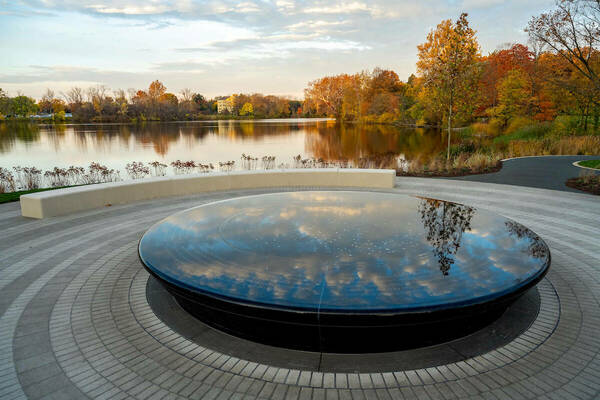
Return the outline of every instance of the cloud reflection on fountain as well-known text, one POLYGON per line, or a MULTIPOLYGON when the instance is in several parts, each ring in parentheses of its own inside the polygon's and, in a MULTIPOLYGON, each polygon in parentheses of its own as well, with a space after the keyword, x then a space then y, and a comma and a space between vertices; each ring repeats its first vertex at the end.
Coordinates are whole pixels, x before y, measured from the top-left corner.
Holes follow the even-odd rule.
POLYGON ((472 207, 430 199, 421 199, 381 193, 353 192, 295 192, 235 199, 200 207, 169 217, 149 230, 140 243, 141 258, 147 266, 168 281, 190 289, 235 299, 244 302, 299 309, 342 310, 388 310, 442 307, 501 295, 527 282, 541 272, 548 261, 547 247, 525 227, 496 215, 479 211, 472 207))

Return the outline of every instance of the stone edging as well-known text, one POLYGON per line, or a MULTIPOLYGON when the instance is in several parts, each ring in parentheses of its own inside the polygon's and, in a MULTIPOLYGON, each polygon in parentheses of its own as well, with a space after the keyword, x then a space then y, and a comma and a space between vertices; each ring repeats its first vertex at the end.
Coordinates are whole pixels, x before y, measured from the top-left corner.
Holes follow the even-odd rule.
POLYGON ((87 210, 102 208, 109 206, 168 197, 189 195, 199 193, 230 190, 297 186, 302 187, 350 187, 373 188, 393 188, 395 183, 396 170, 368 169, 324 168, 326 169, 300 169, 245 171, 221 173, 198 174, 148 178, 137 180, 87 185, 28 194, 20 197, 21 212, 23 216, 40 219, 48 217, 65 215, 87 210))
POLYGON ((600 169, 596 168, 587 167, 580 165, 580 162, 582 161, 575 161, 577 162, 573 162, 572 165, 579 168, 586 169, 594 171, 600 172, 600 169))

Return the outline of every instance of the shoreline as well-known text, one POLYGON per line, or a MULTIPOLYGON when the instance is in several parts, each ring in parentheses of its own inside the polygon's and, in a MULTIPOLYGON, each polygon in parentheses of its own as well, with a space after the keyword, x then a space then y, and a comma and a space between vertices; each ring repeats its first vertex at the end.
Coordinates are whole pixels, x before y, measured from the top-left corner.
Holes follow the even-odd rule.
POLYGON ((140 120, 118 121, 108 121, 104 122, 92 121, 73 121, 72 117, 61 121, 55 121, 51 119, 25 118, 21 118, 15 119, 11 118, 5 119, 0 119, 0 123, 30 123, 40 125, 121 125, 141 125, 149 123, 181 123, 204 122, 233 121, 278 121, 301 120, 330 121, 334 121, 339 122, 335 118, 325 117, 279 117, 275 118, 241 117, 233 117, 221 118, 210 115, 213 118, 182 120, 140 120))

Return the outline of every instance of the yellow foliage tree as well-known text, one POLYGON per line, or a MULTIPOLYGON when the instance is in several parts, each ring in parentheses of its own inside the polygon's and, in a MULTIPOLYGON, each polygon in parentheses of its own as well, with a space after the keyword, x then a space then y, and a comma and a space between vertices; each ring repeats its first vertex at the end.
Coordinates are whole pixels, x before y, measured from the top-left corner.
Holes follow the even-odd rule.
POLYGON ((499 83, 497 87, 499 102, 498 106, 492 108, 488 113, 492 116, 500 119, 505 127, 510 119, 518 116, 522 116, 526 115, 531 101, 531 88, 529 82, 525 73, 517 69, 508 72, 505 78, 499 83))
POLYGON ((253 110, 253 106, 251 103, 247 102, 242 106, 242 107, 239 112, 239 115, 242 116, 248 115, 252 115, 254 111, 253 110))

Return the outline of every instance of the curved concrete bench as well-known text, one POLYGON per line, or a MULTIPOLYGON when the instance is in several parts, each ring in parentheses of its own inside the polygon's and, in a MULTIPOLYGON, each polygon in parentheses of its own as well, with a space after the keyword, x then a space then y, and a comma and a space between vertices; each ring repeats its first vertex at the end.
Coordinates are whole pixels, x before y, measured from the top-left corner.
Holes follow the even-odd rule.
POLYGON ((199 174, 150 178, 138 180, 89 185, 55 190, 20 196, 21 212, 24 217, 41 218, 61 215, 113 205, 173 196, 181 196, 204 192, 256 188, 283 187, 293 186, 390 188, 394 187, 395 170, 345 169, 298 169, 199 174))

